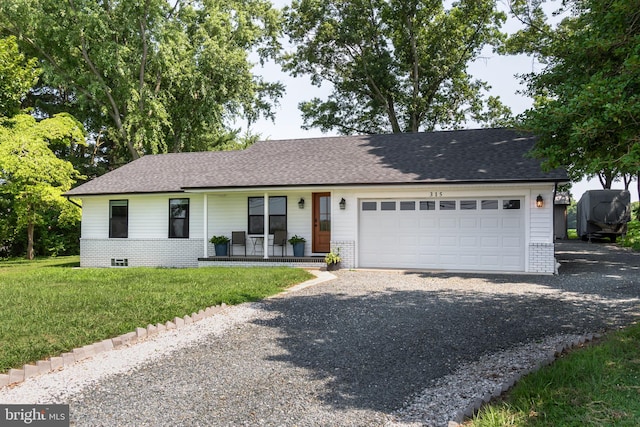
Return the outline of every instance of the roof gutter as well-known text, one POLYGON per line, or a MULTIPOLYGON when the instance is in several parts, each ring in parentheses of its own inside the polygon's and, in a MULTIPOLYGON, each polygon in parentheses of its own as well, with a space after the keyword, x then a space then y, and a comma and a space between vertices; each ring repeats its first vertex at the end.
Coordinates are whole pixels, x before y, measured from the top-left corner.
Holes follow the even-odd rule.
POLYGON ((81 209, 82 209, 82 206, 76 202, 74 201, 70 198, 72 196, 66 196, 67 201, 71 203, 81 209))
POLYGON ((289 188, 298 190, 315 189, 319 187, 344 188, 391 187, 441 186, 460 185, 520 185, 524 184, 559 183, 570 182, 566 179, 548 178, 547 179, 531 180, 517 180, 475 181, 471 180, 449 181, 417 182, 381 182, 359 183, 338 183, 286 185, 288 184, 245 186, 230 186, 208 187, 182 187, 182 192, 190 193, 213 192, 224 192, 261 191, 267 189, 274 189, 289 188))

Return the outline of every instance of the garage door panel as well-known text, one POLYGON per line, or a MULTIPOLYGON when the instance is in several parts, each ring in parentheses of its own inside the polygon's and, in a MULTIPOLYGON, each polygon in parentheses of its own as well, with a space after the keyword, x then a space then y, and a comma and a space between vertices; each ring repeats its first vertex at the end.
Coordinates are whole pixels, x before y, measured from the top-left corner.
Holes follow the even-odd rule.
POLYGON ((443 247, 457 247, 458 245, 458 241, 457 236, 441 236, 438 240, 438 244, 443 247))
POLYGON ((457 258, 457 262, 460 264, 465 265, 478 265, 478 256, 469 254, 470 255, 462 255, 457 258))
POLYGON ((443 254, 439 256, 440 265, 441 264, 447 268, 451 268, 456 265, 458 258, 458 256, 453 254, 443 254))
POLYGON ((478 238, 475 236, 471 235, 467 235, 467 236, 464 235, 460 237, 460 245, 464 248, 472 247, 473 248, 478 248, 478 238))
POLYGON ((459 221, 460 228, 467 229, 474 229, 478 228, 478 220, 477 218, 473 218, 463 217, 464 218, 460 218, 460 223, 459 221))
POLYGON ((457 226, 457 219, 455 218, 450 217, 446 218, 440 217, 438 220, 438 226, 443 229, 452 228, 456 228, 457 226))
POLYGON ((421 217, 419 223, 419 229, 422 230, 433 228, 436 228, 438 224, 437 219, 436 217, 421 217))
POLYGON ((511 229, 516 230, 520 230, 521 228, 521 223, 520 218, 503 218, 502 221, 502 229, 505 230, 511 229))
MULTIPOLYGON (((496 209, 482 209, 481 201, 476 202, 477 209, 459 209, 474 205, 467 200, 450 200, 449 206, 455 205, 455 210, 439 210, 440 205, 437 201, 432 205, 420 200, 409 201, 403 200, 385 200, 386 206, 395 206, 397 210, 386 210, 368 211, 360 209, 359 257, 358 264, 363 267, 431 268, 440 269, 524 271, 524 209, 504 209, 501 201, 496 209), (420 210, 422 206, 434 206, 436 210, 420 210), (410 206, 415 206, 415 210, 411 210, 410 206)), ((382 200, 369 200, 377 202, 378 207, 382 207, 382 200)))
POLYGON ((520 247, 521 245, 521 239, 518 237, 510 237, 506 236, 502 238, 502 247, 505 248, 510 248, 515 249, 520 247))
POLYGON ((436 248, 438 243, 438 237, 434 235, 427 235, 429 236, 420 235, 419 238, 421 248, 424 249, 425 247, 432 248, 436 248))
MULTIPOLYGON (((404 249, 398 253, 400 253, 405 252, 404 248, 408 252, 415 252, 419 247, 419 240, 414 237, 400 237, 397 241, 397 247, 399 248, 403 248, 404 249)), ((394 246, 394 250, 399 250, 395 248, 394 246)))
POLYGON ((516 256, 511 256, 507 255, 502 258, 502 267, 507 270, 516 270, 519 268, 520 264, 520 258, 516 256))
POLYGON ((496 255, 481 255, 479 261, 480 259, 480 267, 484 269, 499 269, 500 265, 500 261, 499 263, 500 258, 496 255))
POLYGON ((499 230, 499 218, 495 217, 482 217, 480 220, 480 228, 484 230, 499 230))
POLYGON ((418 230, 421 223, 417 220, 407 220, 405 221, 400 221, 398 224, 398 228, 400 232, 404 232, 405 233, 409 232, 415 234, 416 230, 418 230))
POLYGON ((499 240, 498 236, 492 235, 494 236, 481 236, 480 239, 480 246, 481 248, 494 249, 499 247, 499 240))

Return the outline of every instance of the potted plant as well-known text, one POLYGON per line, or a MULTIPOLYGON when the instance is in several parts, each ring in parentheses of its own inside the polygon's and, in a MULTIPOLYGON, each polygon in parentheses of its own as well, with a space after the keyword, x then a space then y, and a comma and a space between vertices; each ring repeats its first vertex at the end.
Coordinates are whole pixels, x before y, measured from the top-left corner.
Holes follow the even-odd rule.
POLYGON ((216 256, 226 256, 228 252, 228 245, 230 241, 229 237, 223 236, 213 236, 210 240, 211 243, 214 244, 216 256))
POLYGON ((334 252, 332 249, 325 257, 325 261, 327 265, 327 271, 331 271, 339 269, 341 260, 339 248, 334 252))
POLYGON ((295 235, 288 239, 288 242, 292 245, 293 249, 293 253, 295 257, 302 257, 304 256, 304 252, 306 239, 303 237, 296 235, 295 235))

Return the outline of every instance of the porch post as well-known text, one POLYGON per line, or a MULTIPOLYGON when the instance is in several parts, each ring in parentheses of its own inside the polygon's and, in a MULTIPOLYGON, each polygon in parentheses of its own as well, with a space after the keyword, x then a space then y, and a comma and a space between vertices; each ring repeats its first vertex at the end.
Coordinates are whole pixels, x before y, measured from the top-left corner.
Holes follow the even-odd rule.
POLYGON ((208 258, 208 197, 207 193, 204 193, 203 208, 203 226, 204 248, 204 258, 208 258))
POLYGON ((269 235, 269 199, 268 194, 266 191, 264 194, 264 216, 263 239, 263 258, 268 260, 268 247, 269 247, 268 243, 269 235))

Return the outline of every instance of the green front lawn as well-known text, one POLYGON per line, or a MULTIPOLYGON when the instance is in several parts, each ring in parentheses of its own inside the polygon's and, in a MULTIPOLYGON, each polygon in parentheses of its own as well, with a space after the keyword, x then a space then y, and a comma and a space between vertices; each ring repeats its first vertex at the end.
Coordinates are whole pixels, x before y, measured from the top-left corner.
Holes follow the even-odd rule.
POLYGON ((233 304, 259 300, 269 295, 275 294, 292 285, 309 279, 312 275, 304 270, 285 268, 222 268, 174 269, 140 268, 110 269, 86 269, 70 268, 78 264, 78 257, 60 257, 27 262, 20 260, 0 261, 0 357, 0 372, 99 341, 126 333, 149 324, 163 323, 176 317, 180 317, 220 303, 233 304))
POLYGON ((568 353, 552 364, 523 378, 507 396, 504 400, 483 407, 473 421, 465 423, 466 427, 539 426, 640 426, 640 324, 636 324, 621 331, 607 335, 601 342, 568 353))

